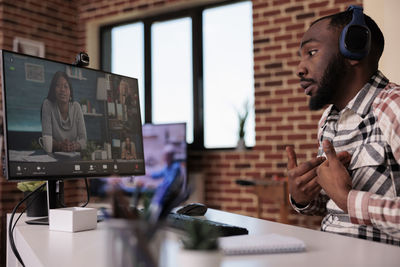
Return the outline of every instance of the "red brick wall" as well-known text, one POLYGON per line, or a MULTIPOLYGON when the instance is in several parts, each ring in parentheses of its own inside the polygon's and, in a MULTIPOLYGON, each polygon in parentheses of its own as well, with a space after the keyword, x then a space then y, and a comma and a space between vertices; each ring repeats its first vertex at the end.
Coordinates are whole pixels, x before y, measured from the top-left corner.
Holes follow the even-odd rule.
MULTIPOLYGON (((73 63, 76 54, 81 50, 77 44, 77 20, 78 16, 77 9, 77 1, 53 0, 42 1, 12 0, 4 0, 0 2, 0 48, 9 50, 13 50, 13 41, 14 37, 21 37, 45 43, 45 53, 47 58, 68 63, 73 63)), ((5 227, 6 217, 6 213, 11 212, 15 205, 22 199, 23 195, 16 187, 16 182, 7 182, 2 176, 0 179, 0 203, 1 231, 0 236, 1 240, 0 249, 0 266, 5 266, 5 250, 6 232, 5 227)), ((75 205, 86 198, 83 188, 82 182, 68 181, 65 187, 66 202, 71 205, 75 205)))
MULTIPOLYGON (((286 167, 286 159, 284 147, 289 144, 295 147, 300 162, 315 156, 317 145, 316 136, 318 119, 321 113, 308 111, 308 99, 299 87, 295 72, 298 61, 297 51, 300 39, 310 23, 318 17, 344 10, 350 4, 362 4, 362 0, 253 0, 253 20, 256 132, 256 146, 251 150, 243 152, 224 150, 201 152, 191 152, 190 156, 189 167, 192 172, 199 172, 204 175, 206 192, 206 202, 209 206, 252 216, 256 216, 255 196, 252 189, 237 186, 234 181, 239 178, 268 179, 276 175, 285 177, 286 167)), ((11 50, 13 38, 17 36, 44 42, 47 58, 70 63, 74 61, 75 55, 86 48, 86 24, 91 21, 137 11, 144 12, 167 7, 174 9, 198 1, 174 0, 68 0, 29 1, 25 0, 2 0, 0 4, 0 47, 11 50)), ((2 229, 1 234, 2 246, 1 255, 4 255, 5 233, 4 214, 13 208, 22 195, 16 188, 15 183, 9 183, 0 177, 0 209, 2 220, 2 229)), ((290 223, 314 228, 318 227, 320 219, 291 214, 290 223)), ((262 218, 274 220, 278 219, 278 204, 267 202, 263 204, 262 218)), ((75 188, 81 188, 81 184, 71 183, 65 193, 71 201, 83 200, 85 194, 75 188)))
POLYGON ((12 50, 13 38, 17 36, 43 42, 45 43, 46 54, 46 58, 72 63, 79 49, 76 39, 78 13, 76 6, 77 1, 52 0, 40 1, 30 1, 24 0, 20 1, 6 0, 0 2, 2 8, 1 19, 1 30, 3 37, 1 45, 3 49, 7 49, 12 50))
MULTIPOLYGON (((1 10, 0 17, 1 40, 0 45, 2 49, 13 50, 13 39, 16 37, 21 37, 45 43, 45 57, 51 59, 69 63, 73 62, 76 54, 81 50, 76 42, 77 22, 78 14, 77 14, 75 1, 53 0, 49 1, 21 1, 5 0, 0 3, 1 10)), ((9 210, 14 206, 16 200, 20 199, 22 195, 16 188, 16 183, 6 182, 2 176, 0 183, 1 200, 0 205, 1 211, 9 210)), ((73 196, 73 194, 66 192, 67 196, 73 196)))

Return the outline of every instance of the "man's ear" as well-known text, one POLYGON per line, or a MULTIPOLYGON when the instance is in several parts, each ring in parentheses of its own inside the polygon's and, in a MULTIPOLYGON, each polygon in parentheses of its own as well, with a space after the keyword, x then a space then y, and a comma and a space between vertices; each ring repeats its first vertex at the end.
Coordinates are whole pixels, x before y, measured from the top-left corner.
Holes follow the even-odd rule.
POLYGON ((362 62, 358 60, 346 59, 346 60, 350 66, 355 66, 361 63, 362 62))

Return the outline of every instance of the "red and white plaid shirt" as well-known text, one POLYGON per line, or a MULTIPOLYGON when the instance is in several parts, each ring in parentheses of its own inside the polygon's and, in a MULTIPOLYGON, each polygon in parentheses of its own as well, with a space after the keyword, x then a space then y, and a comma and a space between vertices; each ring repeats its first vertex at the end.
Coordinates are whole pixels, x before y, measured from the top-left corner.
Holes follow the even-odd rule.
POLYGON ((377 71, 370 80, 348 104, 343 110, 339 111, 332 105, 326 109, 320 120, 319 137, 320 144, 319 155, 323 155, 322 141, 326 139, 332 142, 337 152, 347 151, 353 155, 348 169, 351 175, 353 188, 348 197, 348 214, 344 213, 322 190, 318 198, 313 201, 305 208, 294 207, 299 213, 325 215, 320 228, 324 231, 331 232, 391 244, 400 245, 400 115, 400 87, 388 81, 381 72, 377 71))

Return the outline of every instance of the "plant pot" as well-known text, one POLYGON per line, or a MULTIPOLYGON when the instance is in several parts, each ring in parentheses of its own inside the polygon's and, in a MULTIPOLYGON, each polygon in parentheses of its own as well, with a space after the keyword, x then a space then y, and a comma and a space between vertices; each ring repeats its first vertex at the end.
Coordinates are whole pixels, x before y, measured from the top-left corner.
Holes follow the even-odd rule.
MULTIPOLYGON (((47 192, 45 191, 40 191, 30 197, 26 200, 26 206, 27 208, 26 213, 28 217, 41 217, 48 216, 47 199, 47 192)), ((24 192, 24 196, 28 195, 31 192, 24 192)))
POLYGON ((237 150, 242 151, 246 150, 246 146, 244 138, 240 138, 237 143, 236 151, 237 150))
POLYGON ((165 241, 165 236, 166 232, 161 229, 154 229, 151 224, 144 220, 114 219, 109 219, 103 222, 107 235, 107 244, 113 244, 108 251, 107 262, 106 266, 121 267, 131 266, 154 267, 160 266, 160 257, 163 245, 165 241), (153 231, 153 236, 149 237, 148 234, 150 230, 153 231))
POLYGON ((177 259, 178 267, 188 267, 186 266, 195 267, 219 267, 221 264, 223 255, 221 250, 213 250, 209 251, 205 250, 193 250, 181 249, 177 255, 177 259))

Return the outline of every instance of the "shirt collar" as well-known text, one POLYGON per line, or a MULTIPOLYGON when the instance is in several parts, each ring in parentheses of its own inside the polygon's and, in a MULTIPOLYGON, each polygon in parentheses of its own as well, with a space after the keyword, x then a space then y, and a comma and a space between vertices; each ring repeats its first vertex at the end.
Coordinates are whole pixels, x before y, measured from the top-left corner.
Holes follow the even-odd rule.
MULTIPOLYGON (((349 109, 353 111, 362 117, 365 117, 368 113, 373 102, 376 97, 384 87, 388 84, 389 81, 378 69, 375 73, 351 101, 349 101, 343 111, 349 109)), ((336 106, 332 105, 328 107, 329 111, 328 114, 331 114, 332 112, 336 113, 337 111, 336 106)))

